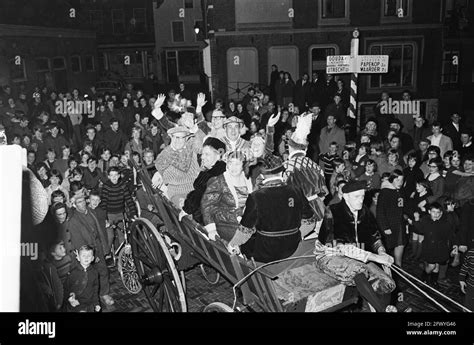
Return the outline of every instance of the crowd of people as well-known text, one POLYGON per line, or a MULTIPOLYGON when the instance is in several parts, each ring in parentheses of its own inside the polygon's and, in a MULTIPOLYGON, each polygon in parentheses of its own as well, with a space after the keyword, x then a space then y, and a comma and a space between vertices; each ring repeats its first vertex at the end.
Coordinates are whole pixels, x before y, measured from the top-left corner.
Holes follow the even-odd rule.
MULTIPOLYGON (((381 256, 377 262, 389 263, 388 253, 399 267, 408 254, 423 266, 422 279, 435 287, 447 277, 447 270, 462 265, 459 281, 468 307, 474 308, 474 150, 472 129, 464 126, 460 113, 451 114, 449 123, 429 122, 421 114, 390 114, 380 111, 389 94, 384 91, 374 110, 375 115, 357 128, 355 120, 347 116, 348 93, 341 78, 304 74, 295 84, 289 74, 273 66, 268 93, 251 86, 241 101, 216 99, 212 105, 203 93, 193 95, 183 84, 165 94, 147 94, 130 86, 120 94, 98 94, 93 87, 82 93, 77 89, 63 93, 37 87, 31 95, 14 95, 7 85, 0 96, 0 131, 4 131, 9 144, 26 148, 28 168, 34 172, 46 191, 57 230, 43 247, 43 270, 55 284, 48 292, 52 310, 77 311, 99 311, 102 304, 111 305, 115 302, 109 293, 109 272, 113 264, 113 245, 123 242, 123 220, 133 220, 139 214, 152 217, 155 210, 146 197, 133 162, 151 176, 152 182, 180 211, 180 217, 191 217, 203 226, 210 240, 222 238, 231 253, 243 254, 264 263, 293 255, 302 238, 315 230, 322 244, 335 240, 345 243, 355 243, 363 249, 381 256), (341 233, 335 229, 345 211, 352 216, 346 222, 353 224, 341 233), (352 208, 350 198, 361 190, 364 207, 352 208), (371 228, 369 235, 357 226, 357 216, 371 228), (79 110, 78 103, 87 105, 79 110)), ((404 91, 403 99, 411 99, 410 91, 404 91)))

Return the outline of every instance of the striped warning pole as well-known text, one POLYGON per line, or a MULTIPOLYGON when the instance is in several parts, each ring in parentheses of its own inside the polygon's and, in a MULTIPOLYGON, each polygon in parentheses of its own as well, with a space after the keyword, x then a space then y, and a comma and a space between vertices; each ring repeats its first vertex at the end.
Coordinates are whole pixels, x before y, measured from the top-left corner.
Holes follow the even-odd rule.
POLYGON ((353 69, 353 73, 351 73, 350 96, 349 117, 357 120, 357 127, 360 128, 360 119, 357 119, 357 94, 358 73, 355 72, 356 65, 359 48, 359 38, 358 40, 359 32, 357 28, 353 31, 353 37, 351 41, 351 50, 350 54, 353 61, 352 67, 353 69))

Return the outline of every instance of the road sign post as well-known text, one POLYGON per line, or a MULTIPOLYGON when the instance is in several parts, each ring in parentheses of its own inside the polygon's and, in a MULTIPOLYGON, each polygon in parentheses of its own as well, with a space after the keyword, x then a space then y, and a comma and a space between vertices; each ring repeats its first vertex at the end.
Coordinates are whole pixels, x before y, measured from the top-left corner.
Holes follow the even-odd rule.
POLYGON ((389 55, 359 55, 359 32, 357 28, 353 32, 353 37, 351 40, 351 44, 350 55, 333 55, 327 57, 327 61, 326 74, 345 74, 350 73, 351 77, 350 104, 348 109, 347 116, 352 119, 357 119, 357 126, 360 127, 360 118, 356 117, 357 110, 358 74, 383 73, 387 73, 388 69, 389 55))

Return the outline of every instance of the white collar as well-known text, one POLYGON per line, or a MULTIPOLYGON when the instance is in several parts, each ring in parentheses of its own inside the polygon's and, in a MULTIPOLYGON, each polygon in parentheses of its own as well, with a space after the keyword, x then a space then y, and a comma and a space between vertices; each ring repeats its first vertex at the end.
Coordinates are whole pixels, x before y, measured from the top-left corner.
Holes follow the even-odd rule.
POLYGON ((283 182, 283 180, 281 176, 274 176, 276 177, 271 177, 263 180, 262 183, 263 184, 265 184, 269 182, 278 180, 282 182, 283 182))

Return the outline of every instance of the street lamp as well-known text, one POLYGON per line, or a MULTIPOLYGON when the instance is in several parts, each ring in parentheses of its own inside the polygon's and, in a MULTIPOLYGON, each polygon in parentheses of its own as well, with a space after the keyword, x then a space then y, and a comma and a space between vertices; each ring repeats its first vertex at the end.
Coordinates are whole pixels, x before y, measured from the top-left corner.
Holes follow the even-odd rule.
POLYGON ((194 31, 196 35, 198 35, 200 31, 200 28, 197 22, 194 27, 194 31))

